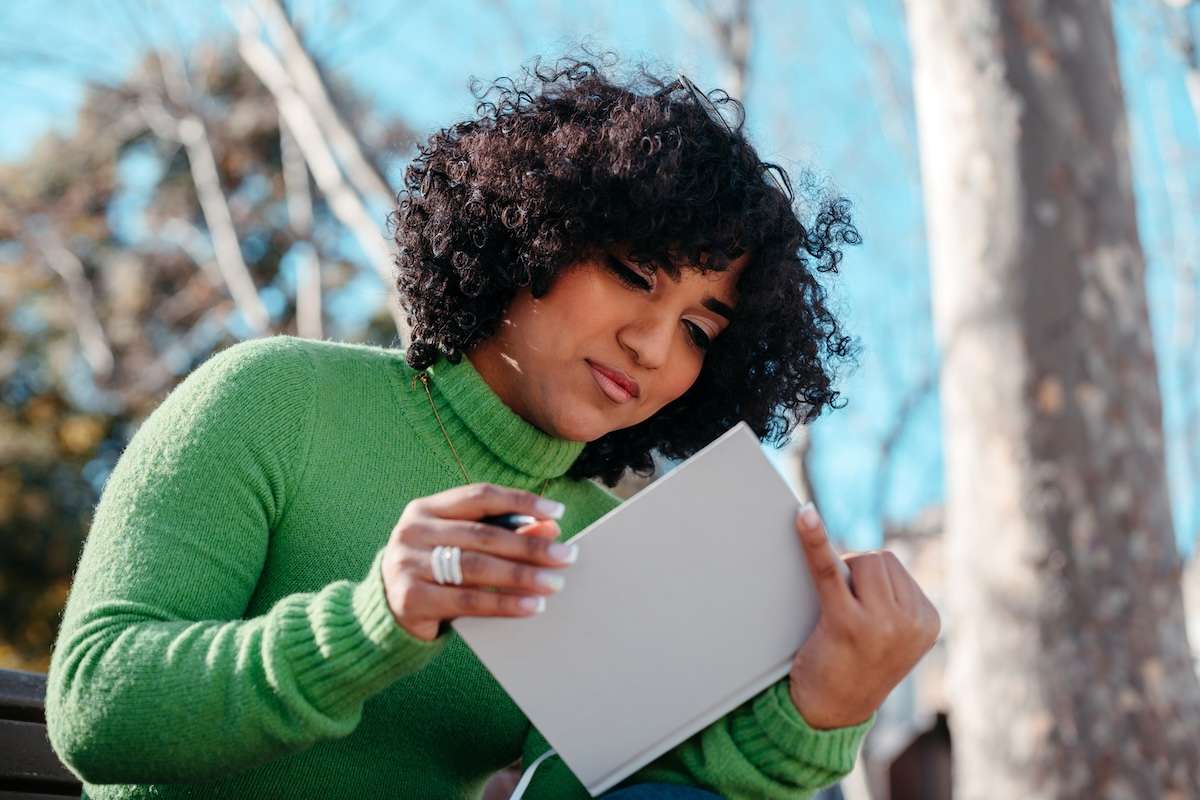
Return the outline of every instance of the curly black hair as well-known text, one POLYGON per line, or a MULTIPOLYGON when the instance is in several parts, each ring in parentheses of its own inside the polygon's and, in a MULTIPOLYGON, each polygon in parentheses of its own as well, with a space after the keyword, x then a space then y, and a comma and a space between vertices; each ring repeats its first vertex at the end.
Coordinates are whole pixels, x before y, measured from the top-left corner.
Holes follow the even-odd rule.
POLYGON ((432 134, 406 170, 397 208, 390 218, 398 248, 396 282, 413 336, 404 356, 411 367, 422 370, 443 356, 455 365, 474 344, 491 336, 518 289, 528 286, 536 299, 546 295, 560 269, 613 244, 628 246, 631 260, 678 278, 680 268, 721 271, 747 249, 752 253, 739 278, 737 317, 708 350, 700 374, 689 390, 649 419, 589 441, 566 475, 575 478, 598 478, 611 488, 627 468, 645 476, 654 470, 653 450, 670 459, 686 459, 741 419, 763 440, 786 445, 793 427, 845 404, 833 386, 837 363, 853 359, 857 348, 828 307, 826 292, 815 272, 837 272, 842 245, 860 243, 845 197, 818 197, 810 224, 801 221, 791 180, 780 166, 762 162, 744 135, 742 103, 717 89, 708 96, 715 106, 736 111, 736 125, 721 125, 686 90, 639 65, 631 80, 620 85, 592 61, 565 56, 549 67, 537 59, 523 69, 523 82, 501 77, 485 88, 473 81, 477 119, 459 122, 432 134), (782 179, 781 187, 765 179, 769 169, 782 179))

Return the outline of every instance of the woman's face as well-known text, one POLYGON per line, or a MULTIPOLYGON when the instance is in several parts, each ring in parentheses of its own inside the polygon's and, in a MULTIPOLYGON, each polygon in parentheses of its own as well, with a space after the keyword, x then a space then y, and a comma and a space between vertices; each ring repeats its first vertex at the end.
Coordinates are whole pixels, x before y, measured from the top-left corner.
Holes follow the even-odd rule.
POLYGON ((592 441, 611 431, 637 425, 683 394, 697 379, 705 358, 705 344, 723 333, 731 321, 719 309, 731 314, 737 304, 736 283, 750 256, 744 253, 724 272, 703 273, 684 268, 677 283, 663 272, 652 273, 625 258, 626 249, 616 247, 563 268, 548 294, 535 300, 527 286, 517 293, 494 335, 466 352, 473 366, 506 404, 527 421, 551 435, 576 441, 592 441), (633 396, 603 377, 604 370, 622 373, 638 385, 633 396))

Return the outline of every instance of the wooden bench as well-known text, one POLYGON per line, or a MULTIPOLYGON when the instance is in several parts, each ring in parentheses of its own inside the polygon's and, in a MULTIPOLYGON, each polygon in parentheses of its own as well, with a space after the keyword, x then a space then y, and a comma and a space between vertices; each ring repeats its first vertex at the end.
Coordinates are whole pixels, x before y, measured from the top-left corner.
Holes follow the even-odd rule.
POLYGON ((46 733, 44 710, 46 676, 36 673, 0 669, 0 800, 48 800, 65 797, 80 797, 82 788, 77 778, 67 770, 53 751, 46 733))

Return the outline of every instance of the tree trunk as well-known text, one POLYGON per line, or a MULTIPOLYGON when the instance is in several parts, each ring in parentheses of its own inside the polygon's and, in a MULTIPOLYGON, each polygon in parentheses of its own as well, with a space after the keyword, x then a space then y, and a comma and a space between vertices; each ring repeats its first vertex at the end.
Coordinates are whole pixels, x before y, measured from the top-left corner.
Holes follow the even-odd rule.
POLYGON ((1090 0, 907 0, 932 263, 935 328, 943 362, 941 392, 947 471, 949 692, 957 798, 1192 798, 1200 785, 1200 691, 1185 634, 1178 558, 1168 504, 1160 403, 1132 191, 1128 139, 1109 4, 1090 0))

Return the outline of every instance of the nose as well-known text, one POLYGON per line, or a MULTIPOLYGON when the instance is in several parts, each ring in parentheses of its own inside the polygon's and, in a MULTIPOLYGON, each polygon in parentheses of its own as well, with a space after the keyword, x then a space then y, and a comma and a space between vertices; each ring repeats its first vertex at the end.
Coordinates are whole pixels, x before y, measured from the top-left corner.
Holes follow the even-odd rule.
POLYGON ((666 315, 644 315, 622 327, 618 333, 618 339, 624 348, 629 351, 635 363, 650 369, 661 367, 669 356, 672 343, 673 323, 666 315))

